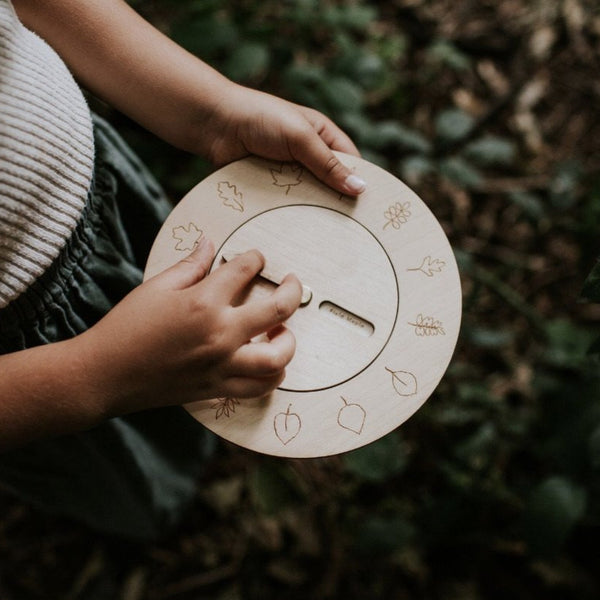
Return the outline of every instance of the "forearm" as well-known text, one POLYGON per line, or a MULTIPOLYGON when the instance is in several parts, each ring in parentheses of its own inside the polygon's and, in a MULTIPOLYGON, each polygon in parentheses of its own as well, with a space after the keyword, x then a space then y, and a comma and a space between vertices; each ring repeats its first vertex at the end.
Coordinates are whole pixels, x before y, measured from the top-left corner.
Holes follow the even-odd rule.
POLYGON ((99 395, 95 394, 89 384, 90 371, 85 354, 76 339, 42 346, 0 356, 0 451, 22 445, 31 441, 63 433, 84 430, 97 424, 106 417, 99 395))
POLYGON ((138 15, 122 0, 13 0, 22 20, 44 38, 56 49, 85 87, 173 145, 203 156, 219 166, 252 154, 279 161, 297 161, 332 188, 345 194, 358 195, 365 189, 365 182, 351 172, 333 152, 337 151, 358 155, 357 148, 344 132, 320 112, 235 84, 173 42, 138 15))
POLYGON ((60 55, 83 86, 102 99, 172 144, 190 151, 203 151, 197 146, 200 128, 210 126, 210 120, 221 108, 232 83, 213 69, 183 49, 148 23, 122 0, 13 0, 14 6, 23 22, 48 42, 60 55))

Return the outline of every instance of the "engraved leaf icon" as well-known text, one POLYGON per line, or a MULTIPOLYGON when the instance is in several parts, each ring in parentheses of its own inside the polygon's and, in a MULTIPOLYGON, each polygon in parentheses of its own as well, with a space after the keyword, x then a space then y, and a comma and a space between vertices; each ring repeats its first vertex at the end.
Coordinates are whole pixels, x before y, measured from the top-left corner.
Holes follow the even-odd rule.
POLYGON ((270 169, 273 180, 273 185, 286 188, 286 196, 292 187, 301 183, 303 170, 300 166, 288 163, 282 163, 282 164, 279 170, 274 169, 270 169))
POLYGON ((173 238, 178 241, 175 246, 175 249, 179 251, 192 251, 195 247, 202 234, 202 230, 198 229, 196 225, 190 222, 187 227, 183 226, 178 226, 173 228, 172 233, 173 238))
POLYGON ((232 413, 235 413, 236 406, 239 405, 239 401, 235 398, 226 397, 224 398, 220 398, 210 406, 215 409, 215 419, 218 419, 222 416, 230 417, 232 413))
POLYGON ((425 317, 422 313, 417 316, 416 322, 409 324, 415 328, 415 332, 417 336, 430 336, 445 335, 445 331, 441 322, 442 321, 437 320, 430 316, 425 317))
POLYGON ((221 182, 217 184, 218 195, 223 201, 223 205, 230 207, 239 212, 243 212, 244 208, 243 198, 243 194, 238 191, 236 186, 227 182, 221 182))
POLYGON ((415 376, 410 372, 399 370, 394 371, 386 366, 386 370, 392 375, 392 381, 395 391, 401 396, 411 396, 417 394, 417 381, 415 376))
POLYGON ((434 273, 440 272, 446 263, 438 259, 432 259, 431 256, 428 256, 423 259, 423 261, 419 268, 408 269, 408 271, 420 271, 429 277, 433 277, 434 273))
POLYGON ((410 207, 411 205, 410 201, 403 202, 405 203, 397 202, 391 206, 384 212, 384 216, 387 220, 383 228, 384 229, 391 224, 394 229, 400 229, 401 225, 407 222, 411 215, 410 207))
POLYGON ((357 434, 360 435, 364 426, 366 415, 364 408, 358 404, 354 403, 349 403, 344 397, 341 398, 345 405, 339 410, 337 420, 340 426, 357 434))
POLYGON ((281 442, 286 445, 296 437, 300 431, 301 427, 301 419, 296 413, 290 412, 291 408, 291 403, 286 412, 277 414, 274 419, 274 428, 276 435, 281 442))

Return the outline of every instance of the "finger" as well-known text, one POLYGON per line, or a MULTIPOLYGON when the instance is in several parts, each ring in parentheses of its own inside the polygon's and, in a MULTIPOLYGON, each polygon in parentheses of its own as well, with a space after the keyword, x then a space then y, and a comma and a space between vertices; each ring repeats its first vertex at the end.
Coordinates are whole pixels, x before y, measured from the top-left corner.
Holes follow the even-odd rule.
POLYGON ((360 153, 356 146, 349 136, 342 130, 330 119, 315 109, 297 105, 298 109, 303 113, 317 133, 331 150, 336 150, 360 157, 360 153))
POLYGON ((243 292, 253 279, 264 268, 265 260, 262 254, 257 250, 250 250, 237 256, 211 273, 210 278, 210 292, 221 304, 224 302, 231 302, 243 292))
POLYGON ((310 130, 294 138, 291 147, 293 158, 303 164, 314 174, 327 185, 345 194, 352 195, 358 195, 366 189, 366 182, 344 165, 331 149, 311 126, 310 130))
POLYGON ((266 396, 279 386, 285 378, 285 370, 274 376, 261 378, 233 377, 226 381, 225 390, 225 395, 234 398, 258 398, 266 396))
POLYGON ((231 357, 229 367, 232 376, 255 378, 275 377, 281 373, 293 358, 296 346, 295 337, 289 329, 283 326, 279 326, 268 334, 269 339, 265 341, 250 342, 241 346, 231 357))
POLYGON ((195 249, 186 257, 153 278, 158 283, 170 289, 184 289, 193 285, 202 280, 208 272, 215 254, 214 246, 212 242, 203 236, 198 241, 195 249))
POLYGON ((240 331, 244 333, 246 339, 250 339, 262 333, 272 330, 290 317, 300 305, 302 294, 302 285, 296 276, 289 274, 284 278, 282 282, 270 296, 250 301, 238 307, 235 314, 239 322, 240 331))

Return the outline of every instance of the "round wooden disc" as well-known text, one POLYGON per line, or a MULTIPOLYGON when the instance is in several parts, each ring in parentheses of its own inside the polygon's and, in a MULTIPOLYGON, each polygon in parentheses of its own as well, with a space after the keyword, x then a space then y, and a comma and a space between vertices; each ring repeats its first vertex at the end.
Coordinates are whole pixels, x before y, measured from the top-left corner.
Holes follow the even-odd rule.
POLYGON ((296 337, 296 353, 287 370, 283 384, 267 397, 254 399, 218 398, 185 405, 194 417, 221 437, 247 448, 272 455, 292 457, 318 457, 349 451, 382 437, 410 417, 431 395, 447 368, 457 340, 461 314, 461 286, 455 258, 441 226, 421 199, 397 178, 363 159, 339 153, 341 159, 369 183, 366 191, 356 200, 327 188, 301 166, 251 157, 232 163, 209 176, 188 193, 172 211, 155 240, 147 262, 145 278, 153 276, 189 254, 203 235, 212 240, 217 249, 213 270, 237 254, 252 248, 260 249, 267 261, 261 277, 257 277, 247 299, 270 293, 286 273, 294 272, 304 285, 303 304, 287 322, 296 337))

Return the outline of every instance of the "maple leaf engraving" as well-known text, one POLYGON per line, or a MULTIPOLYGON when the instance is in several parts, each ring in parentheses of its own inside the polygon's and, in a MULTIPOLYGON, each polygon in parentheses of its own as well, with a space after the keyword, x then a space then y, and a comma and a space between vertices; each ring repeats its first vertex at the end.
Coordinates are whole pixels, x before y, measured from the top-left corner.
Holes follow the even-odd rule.
POLYGON ((175 246, 175 250, 182 251, 192 251, 196 246, 203 233, 194 223, 190 222, 187 227, 181 226, 174 227, 172 231, 172 236, 177 242, 175 246))
POLYGON ((302 180, 303 169, 299 165, 287 163, 282 163, 279 170, 275 169, 270 169, 273 180, 273 185, 286 188, 286 196, 292 187, 300 184, 302 180))
POLYGON ((229 182, 224 181, 218 183, 217 188, 219 198, 222 199, 224 205, 240 212, 244 212, 243 194, 237 190, 237 188, 234 184, 230 184, 229 182))
POLYGON ((415 328, 415 332, 417 336, 428 336, 445 335, 445 331, 441 322, 442 321, 437 320, 430 316, 425 317, 423 314, 419 314, 414 323, 408 323, 415 328))
POLYGON ((215 419, 219 419, 221 416, 230 417, 235 411, 237 405, 239 405, 239 400, 235 398, 226 397, 224 398, 220 398, 214 402, 211 406, 211 408, 215 409, 215 419))
POLYGON ((432 277, 435 273, 440 272, 446 263, 438 259, 432 259, 431 256, 426 256, 420 266, 416 268, 407 269, 407 271, 419 271, 423 273, 428 277, 432 277))

